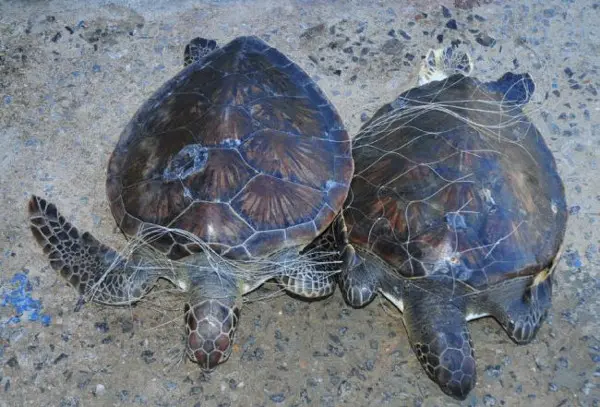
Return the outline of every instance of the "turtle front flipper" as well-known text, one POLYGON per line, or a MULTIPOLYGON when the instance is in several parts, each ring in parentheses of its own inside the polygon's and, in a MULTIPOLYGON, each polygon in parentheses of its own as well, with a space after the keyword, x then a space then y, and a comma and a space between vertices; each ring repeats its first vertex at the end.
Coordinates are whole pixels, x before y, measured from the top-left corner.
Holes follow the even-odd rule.
POLYGON ((196 63, 200 61, 207 55, 219 47, 215 40, 211 40, 199 37, 193 39, 186 45, 184 53, 184 66, 187 66, 193 63, 196 63))
POLYGON ((459 400, 464 400, 476 383, 476 365, 473 346, 467 324, 464 304, 459 300, 454 301, 438 296, 435 292, 410 284, 406 284, 402 298, 404 306, 403 315, 410 343, 421 364, 430 378, 438 384, 443 392, 459 400))
POLYGON ((310 299, 317 298, 321 298, 329 295, 333 293, 335 289, 335 279, 325 271, 318 270, 313 267, 308 267, 303 270, 279 277, 278 280, 281 286, 290 293, 301 297, 310 299))
POLYGON ((124 259, 116 251, 100 242, 87 232, 81 233, 58 212, 56 206, 37 196, 32 196, 29 202, 29 208, 30 228, 36 240, 49 258, 51 266, 82 295, 90 298, 95 302, 107 304, 129 304, 142 298, 154 285, 158 277, 154 269, 143 267, 144 263, 142 258, 124 259))
POLYGON ((366 250, 362 250, 353 246, 348 240, 348 232, 345 220, 344 215, 340 214, 333 223, 331 228, 337 248, 340 254, 341 263, 341 270, 338 280, 343 295, 346 302, 351 306, 355 308, 359 308, 367 305, 375 298, 380 285, 380 280, 385 276, 385 267, 381 267, 381 262, 374 256, 366 250))
POLYGON ((295 248, 284 252, 276 260, 280 275, 277 279, 281 286, 290 293, 305 298, 321 298, 332 294, 335 290, 335 276, 340 270, 340 261, 334 238, 329 229, 308 245, 298 254, 295 248))
POLYGON ((381 270, 376 265, 378 263, 374 256, 370 256, 366 252, 361 255, 357 254, 354 247, 348 243, 342 251, 343 266, 339 279, 340 287, 347 303, 354 308, 359 308, 367 305, 375 298, 379 285, 379 280, 382 275, 381 270))
POLYGON ((184 308, 187 340, 186 352, 191 360, 199 364, 203 370, 209 371, 227 360, 230 356, 240 315, 241 301, 241 293, 238 288, 236 276, 226 270, 219 270, 209 267, 201 267, 197 264, 190 268, 189 274, 191 282, 189 299, 184 308))

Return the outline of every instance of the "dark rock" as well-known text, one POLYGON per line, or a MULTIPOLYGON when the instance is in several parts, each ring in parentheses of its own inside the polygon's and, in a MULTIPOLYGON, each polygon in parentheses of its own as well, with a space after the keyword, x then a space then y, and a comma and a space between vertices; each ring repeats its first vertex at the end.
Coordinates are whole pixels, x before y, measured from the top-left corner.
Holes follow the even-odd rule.
POLYGON ((409 34, 403 30, 399 30, 399 34, 406 40, 411 40, 412 37, 409 34))
POLYGON ((153 357, 154 353, 154 352, 150 350, 144 350, 141 354, 142 357, 147 364, 149 364, 154 362, 157 360, 153 357))
POLYGON ((285 395, 282 393, 277 393, 270 396, 271 401, 275 402, 276 403, 281 403, 285 401, 285 395))
POLYGON ((476 42, 485 47, 492 47, 495 45, 496 41, 493 37, 491 37, 486 33, 480 33, 476 38, 476 42))
POLYGON ((19 364, 17 358, 14 356, 13 356, 6 362, 6 366, 7 365, 12 368, 19 367, 19 364))
POLYGON ((449 18, 453 15, 451 15, 451 11, 446 7, 442 5, 441 7, 442 9, 442 13, 444 18, 449 18))
POLYGON ((382 52, 388 55, 396 55, 400 54, 403 50, 405 46, 404 45, 401 41, 396 38, 392 38, 392 39, 387 40, 383 45, 381 49, 382 52))
POLYGON ((446 23, 446 27, 453 30, 457 30, 457 24, 455 19, 451 19, 446 23))
POLYGON ((69 357, 68 356, 68 355, 64 353, 61 353, 53 362, 53 364, 57 364, 61 361, 69 357))
POLYGON ((309 40, 314 38, 325 33, 326 29, 326 27, 325 23, 321 23, 321 24, 316 25, 305 30, 300 36, 300 38, 309 40))

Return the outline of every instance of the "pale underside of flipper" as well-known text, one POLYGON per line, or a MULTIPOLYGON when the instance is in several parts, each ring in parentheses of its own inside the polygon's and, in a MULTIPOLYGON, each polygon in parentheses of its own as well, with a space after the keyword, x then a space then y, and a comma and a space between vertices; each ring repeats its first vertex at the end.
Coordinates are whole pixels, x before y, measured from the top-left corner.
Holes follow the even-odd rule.
POLYGON ((474 68, 473 60, 469 53, 461 49, 453 47, 430 49, 422 62, 418 77, 418 84, 423 85, 435 81, 441 81, 455 74, 461 74, 465 76, 470 76, 474 68))

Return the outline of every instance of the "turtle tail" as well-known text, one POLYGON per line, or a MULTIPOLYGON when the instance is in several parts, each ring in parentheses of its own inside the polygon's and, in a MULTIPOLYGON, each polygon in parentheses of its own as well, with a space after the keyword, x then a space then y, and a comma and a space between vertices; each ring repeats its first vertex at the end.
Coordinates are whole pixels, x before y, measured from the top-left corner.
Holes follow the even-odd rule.
POLYGON ((50 260, 51 267, 55 270, 84 297, 91 297, 92 301, 108 304, 127 304, 138 300, 150 290, 158 278, 152 268, 142 266, 142 259, 133 258, 129 260, 121 256, 114 250, 108 246, 101 243, 88 232, 81 233, 58 212, 56 206, 37 196, 32 196, 28 205, 31 230, 36 240, 50 260))

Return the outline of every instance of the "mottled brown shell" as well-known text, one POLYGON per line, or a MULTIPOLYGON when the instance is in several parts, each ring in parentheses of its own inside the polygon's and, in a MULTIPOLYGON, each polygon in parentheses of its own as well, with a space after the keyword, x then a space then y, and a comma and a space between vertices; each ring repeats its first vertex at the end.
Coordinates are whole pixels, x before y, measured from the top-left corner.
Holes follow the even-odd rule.
POLYGON ((551 266, 558 252, 565 233, 567 214, 564 188, 552 155, 539 132, 523 113, 519 103, 509 101, 519 86, 534 87, 529 76, 507 74, 500 81, 483 84, 475 79, 458 76, 407 91, 392 103, 382 107, 360 132, 353 145, 355 173, 345 212, 350 241, 356 246, 367 248, 392 265, 404 277, 446 275, 480 289, 506 279, 521 275, 533 275, 551 266))
MULTIPOLYGON (((108 165, 107 192, 113 214, 119 226, 128 235, 134 235, 142 225, 154 224, 191 231, 224 255, 240 259, 266 255, 283 247, 304 246, 325 230, 341 208, 347 194, 353 170, 349 137, 337 112, 323 93, 304 71, 285 56, 256 37, 240 37, 211 53, 200 62, 188 66, 156 92, 138 111, 122 134, 108 165)), ((167 236, 156 244, 173 258, 179 258, 195 248, 173 236, 167 236)))

